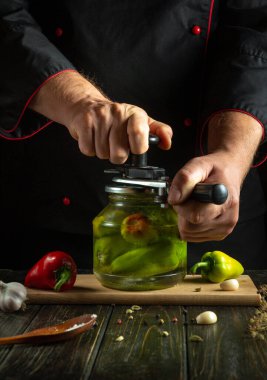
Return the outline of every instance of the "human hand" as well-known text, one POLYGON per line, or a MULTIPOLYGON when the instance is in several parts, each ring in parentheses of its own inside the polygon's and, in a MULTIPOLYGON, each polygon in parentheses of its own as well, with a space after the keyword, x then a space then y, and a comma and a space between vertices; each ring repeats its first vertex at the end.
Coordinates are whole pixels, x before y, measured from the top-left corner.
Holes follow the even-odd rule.
POLYGON ((239 197, 242 180, 242 176, 237 166, 235 169, 229 160, 224 154, 215 153, 204 156, 195 158, 191 160, 181 169, 177 173, 173 180, 170 188, 168 201, 174 208, 178 215, 178 225, 180 234, 182 239, 191 242, 202 242, 212 240, 221 240, 231 233, 238 220, 239 210, 239 197), (210 203, 204 203, 191 199, 190 196, 194 188, 199 182, 211 183, 213 184, 222 183, 228 188, 228 197, 225 203, 221 205, 217 205, 210 203))
POLYGON ((262 125, 253 117, 242 112, 226 111, 214 115, 209 122, 208 127, 208 154, 204 156, 194 158, 187 163, 181 170, 179 170, 173 180, 169 194, 169 202, 174 208, 178 214, 178 224, 180 233, 182 239, 192 242, 201 242, 215 240, 222 240, 232 232, 238 220, 239 212, 239 201, 241 186, 246 175, 249 170, 254 156, 262 137, 262 125), (223 205, 219 205, 203 203, 190 199, 190 196, 195 186, 198 182, 204 182, 213 184, 220 183, 224 184, 228 190, 228 197, 226 201, 223 205))
POLYGON ((103 95, 101 91, 85 78, 75 71, 64 71, 48 80, 40 89, 29 104, 30 108, 59 123, 67 127, 72 137, 78 141, 79 148, 82 153, 88 156, 96 156, 101 159, 108 159, 115 164, 121 164, 126 161, 130 152, 137 154, 142 154, 146 152, 148 148, 149 133, 157 135, 160 141, 159 147, 166 150, 171 147, 172 129, 168 125, 153 119, 141 108, 136 106, 124 103, 113 102, 103 95))
POLYGON ((158 136, 160 141, 159 147, 163 149, 169 149, 171 145, 172 131, 168 125, 155 120, 148 116, 144 110, 136 106, 124 103, 118 103, 103 99, 91 99, 84 98, 75 105, 72 116, 66 124, 72 137, 78 141, 79 148, 82 153, 88 156, 96 156, 101 159, 108 159, 115 164, 121 164, 126 161, 130 152, 137 154, 141 154, 146 152, 148 148, 149 135, 150 133, 158 136))

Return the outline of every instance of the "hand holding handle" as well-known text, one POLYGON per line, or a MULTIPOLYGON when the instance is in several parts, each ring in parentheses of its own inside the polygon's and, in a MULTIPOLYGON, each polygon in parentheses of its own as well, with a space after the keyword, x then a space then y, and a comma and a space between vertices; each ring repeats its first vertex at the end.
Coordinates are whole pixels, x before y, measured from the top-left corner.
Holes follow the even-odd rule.
POLYGON ((195 187, 192 193, 191 198, 204 203, 213 203, 219 205, 223 204, 226 200, 228 196, 228 191, 225 185, 221 184, 198 183, 195 187))

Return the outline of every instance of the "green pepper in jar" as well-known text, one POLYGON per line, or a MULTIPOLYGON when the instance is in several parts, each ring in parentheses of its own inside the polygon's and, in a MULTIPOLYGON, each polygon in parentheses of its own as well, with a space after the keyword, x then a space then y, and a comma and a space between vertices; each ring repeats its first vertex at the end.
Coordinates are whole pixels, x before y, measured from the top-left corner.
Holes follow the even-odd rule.
POLYGON ((153 226, 147 216, 141 213, 136 213, 127 216, 122 222, 121 227, 121 234, 124 239, 128 242, 138 245, 145 245, 153 243, 157 241, 159 237, 157 230, 153 226))
POLYGON ((120 228, 122 221, 125 217, 127 215, 124 210, 116 210, 112 212, 109 212, 107 216, 104 210, 101 214, 95 217, 93 221, 93 232, 95 237, 101 237, 110 235, 115 234, 115 233, 120 234, 120 228))
POLYGON ((127 252, 113 260, 110 266, 111 272, 113 274, 138 277, 147 277, 172 271, 178 267, 180 263, 180 254, 183 259, 186 248, 186 243, 182 242, 179 244, 166 239, 152 245, 138 248, 127 252))
POLYGON ((95 239, 94 246, 94 266, 104 266, 108 265, 115 259, 122 254, 126 253, 130 249, 131 245, 124 240, 120 235, 111 235, 95 239))

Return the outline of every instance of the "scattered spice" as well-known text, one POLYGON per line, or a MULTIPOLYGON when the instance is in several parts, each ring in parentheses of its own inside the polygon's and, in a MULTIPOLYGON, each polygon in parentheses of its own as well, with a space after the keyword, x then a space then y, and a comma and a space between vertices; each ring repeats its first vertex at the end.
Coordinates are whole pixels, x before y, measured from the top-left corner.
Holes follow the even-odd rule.
POLYGON ((131 309, 127 309, 126 312, 126 314, 132 314, 134 311, 131 309))
POLYGON ((189 338, 190 341, 195 342, 203 342, 203 338, 201 336, 195 335, 191 335, 189 338))
POLYGON ((267 284, 265 284, 259 287, 259 293, 261 294, 262 298, 259 308, 256 311, 253 317, 249 320, 248 330, 250 334, 250 336, 257 339, 264 340, 266 339, 265 333, 267 332, 267 284))
POLYGON ((85 325, 85 323, 81 323, 79 324, 75 324, 67 329, 66 331, 69 331, 74 330, 85 325))
POLYGON ((137 305, 134 305, 130 308, 134 311, 138 311, 142 309, 141 306, 137 305))
POLYGON ((167 331, 162 331, 161 335, 165 337, 169 336, 169 332, 167 331))
POLYGON ((120 342, 124 340, 124 337, 122 336, 118 336, 115 340, 116 342, 120 342))

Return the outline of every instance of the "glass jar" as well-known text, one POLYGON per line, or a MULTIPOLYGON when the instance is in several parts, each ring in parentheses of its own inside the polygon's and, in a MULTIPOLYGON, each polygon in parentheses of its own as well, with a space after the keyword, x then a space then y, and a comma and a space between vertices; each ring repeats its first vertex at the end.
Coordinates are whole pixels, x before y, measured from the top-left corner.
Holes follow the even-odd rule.
POLYGON ((109 189, 109 203, 93 221, 94 249, 94 273, 98 280, 106 287, 124 290, 145 290, 160 289, 170 287, 182 281, 186 273, 187 263, 187 243, 180 239, 177 223, 177 213, 158 195, 149 190, 142 188, 115 187, 109 189))

